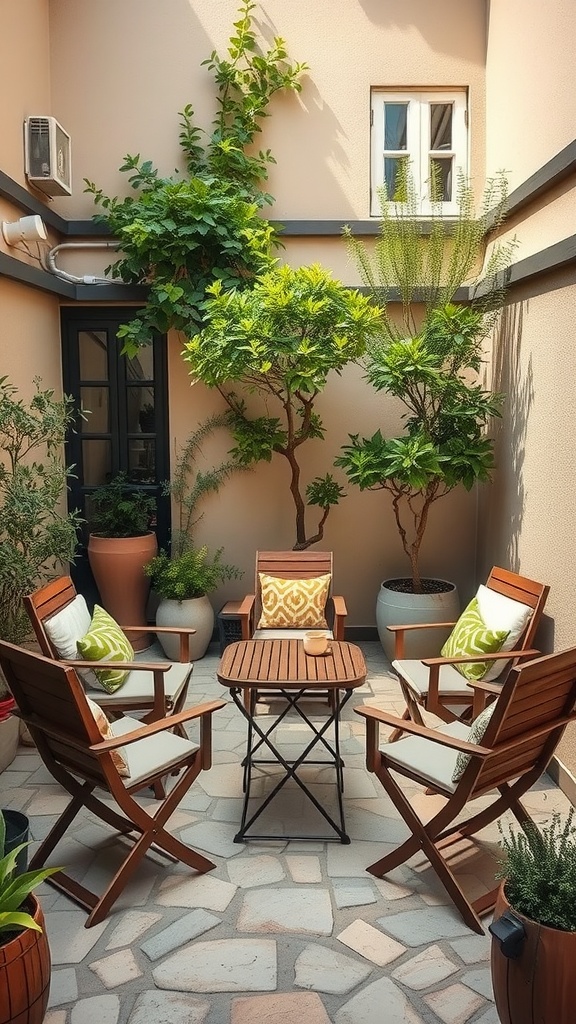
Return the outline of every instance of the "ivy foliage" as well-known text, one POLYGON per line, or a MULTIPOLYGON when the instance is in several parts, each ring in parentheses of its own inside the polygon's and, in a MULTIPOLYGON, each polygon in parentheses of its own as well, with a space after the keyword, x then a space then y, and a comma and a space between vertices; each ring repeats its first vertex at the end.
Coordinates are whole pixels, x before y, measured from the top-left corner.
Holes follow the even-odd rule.
POLYGON ((316 478, 303 490, 298 450, 307 441, 324 438, 324 428, 315 407, 316 397, 324 390, 330 371, 340 373, 347 362, 359 359, 365 352, 367 340, 378 332, 382 312, 367 297, 345 287, 320 266, 315 265, 296 269, 282 265, 260 276, 251 289, 226 291, 220 281, 210 286, 203 329, 187 342, 184 355, 193 377, 220 392, 232 413, 233 448, 230 457, 244 466, 259 460, 270 461, 275 452, 287 459, 290 469, 290 488, 296 515, 295 549, 303 549, 322 539, 324 525, 331 507, 345 494, 331 474, 316 478), (246 392, 261 395, 270 413, 264 416, 251 415, 244 399, 229 387, 236 381, 246 392), (305 523, 305 493, 308 504, 320 507, 321 516, 314 533, 309 532, 305 523))
POLYGON ((174 327, 189 336, 197 330, 203 314, 207 286, 220 280, 224 288, 243 287, 274 265, 274 248, 278 243, 274 230, 259 211, 273 199, 263 188, 273 156, 269 150, 253 151, 272 97, 279 91, 301 91, 300 79, 307 65, 289 61, 284 41, 277 36, 267 51, 260 50, 252 22, 255 2, 242 0, 225 58, 214 52, 203 63, 213 74, 218 93, 216 116, 209 134, 194 124, 194 109, 188 104, 180 114, 180 140, 186 171, 162 178, 151 160, 141 160, 140 154, 126 156, 120 170, 128 174, 131 187, 138 194, 124 198, 107 196, 94 182, 86 181, 86 188, 102 211, 94 219, 107 225, 119 244, 122 257, 107 270, 113 278, 133 284, 147 283, 149 290, 146 306, 118 332, 127 354, 134 355, 139 347, 150 342, 154 330, 163 333, 174 327))
POLYGON ((554 813, 549 825, 540 829, 530 821, 524 827, 524 831, 515 833, 509 825, 506 832, 498 822, 504 859, 497 877, 504 879, 506 895, 512 908, 529 918, 548 927, 576 933, 576 904, 574 898, 576 890, 576 829, 573 824, 574 807, 563 823, 559 812, 554 813))
POLYGON ((410 176, 406 173, 401 191, 402 201, 389 202, 383 190, 380 233, 373 253, 347 229, 345 240, 374 301, 382 307, 381 333, 369 346, 366 361, 366 378, 377 392, 396 397, 404 405, 404 434, 387 439, 379 429, 369 438, 353 435, 335 462, 360 489, 389 491, 402 547, 410 562, 413 592, 421 592, 420 552, 432 504, 461 484, 469 491, 477 481, 487 481, 494 466, 493 442, 486 432, 493 417, 500 415, 503 396, 483 388, 476 378, 482 366, 484 339, 495 327, 505 299, 505 271, 511 260, 516 241, 495 244, 485 262, 486 238, 489 228, 503 222, 506 203, 506 182, 500 177, 488 183, 479 216, 474 216, 474 198, 470 184, 461 176, 458 186, 459 217, 445 216, 440 202, 434 202, 431 222, 425 225, 418 216, 417 196, 410 176), (472 293, 469 304, 458 303, 458 291, 465 282, 472 293), (393 313, 400 299, 401 318, 393 313))
POLYGON ((55 575, 62 562, 73 561, 77 546, 77 533, 81 520, 77 512, 64 513, 61 506, 71 468, 66 469, 62 457, 65 435, 73 419, 72 400, 66 397, 57 401, 52 390, 42 390, 39 378, 34 378, 35 393, 28 403, 17 397, 18 390, 5 376, 0 379, 0 548, 0 638, 18 644, 30 633, 30 624, 21 599, 39 584, 55 575))

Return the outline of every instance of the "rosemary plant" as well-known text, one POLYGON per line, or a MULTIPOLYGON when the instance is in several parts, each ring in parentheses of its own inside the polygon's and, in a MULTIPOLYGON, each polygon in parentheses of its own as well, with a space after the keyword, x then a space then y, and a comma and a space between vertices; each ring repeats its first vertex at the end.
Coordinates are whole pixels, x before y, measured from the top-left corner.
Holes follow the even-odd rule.
POLYGON ((574 808, 571 809, 564 823, 559 813, 554 814, 549 825, 540 830, 532 823, 528 823, 522 831, 516 833, 509 827, 506 833, 500 823, 501 842, 505 856, 497 877, 505 880, 505 893, 512 907, 525 916, 546 926, 566 931, 576 931, 576 828, 573 824, 574 808))

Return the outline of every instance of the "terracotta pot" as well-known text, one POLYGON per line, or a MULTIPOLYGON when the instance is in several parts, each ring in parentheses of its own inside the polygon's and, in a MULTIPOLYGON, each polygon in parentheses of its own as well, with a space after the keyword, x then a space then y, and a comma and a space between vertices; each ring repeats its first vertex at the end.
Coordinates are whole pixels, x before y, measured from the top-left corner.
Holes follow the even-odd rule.
POLYGON ((525 917, 510 906, 501 884, 494 913, 494 921, 498 920, 509 909, 522 922, 526 935, 520 956, 515 959, 506 958, 502 952, 499 940, 493 937, 491 951, 492 981, 497 1011, 502 1024, 571 1024, 576 1014, 576 974, 573 969, 576 958, 576 932, 568 932, 544 926, 525 917))
MULTIPOLYGON (((396 585, 405 581, 387 580, 382 583, 377 601, 376 618, 380 640, 385 653, 389 660, 394 660, 394 635, 387 629, 388 625, 443 622, 457 621, 460 613, 460 607, 458 593, 455 584, 442 580, 423 580, 423 584, 432 583, 434 590, 419 594, 396 589, 396 585)), ((440 650, 451 631, 449 628, 409 632, 405 633, 405 659, 417 659, 439 655, 440 650)))
MULTIPOLYGON (((146 607, 150 584, 149 578, 144 575, 143 568, 157 553, 157 539, 155 533, 151 532, 141 536, 124 538, 106 538, 92 533, 89 538, 88 558, 100 595, 102 605, 121 626, 139 625, 146 622, 146 607)), ((152 639, 149 633, 143 632, 139 634, 130 634, 130 641, 135 650, 142 650, 150 646, 152 639)))
POLYGON ((2 944, 2 932, 0 936, 0 1024, 42 1024, 46 1011, 50 988, 51 960, 43 913, 38 900, 32 894, 28 899, 32 905, 30 911, 35 921, 42 929, 42 933, 26 928, 9 941, 2 944))
MULTIPOLYGON (((160 626, 170 626, 174 627, 183 626, 196 629, 196 633, 190 637, 189 645, 191 662, 203 658, 212 637, 215 619, 214 612, 209 597, 205 596, 181 601, 163 599, 158 606, 156 614, 156 624, 160 626)), ((158 639, 167 657, 171 660, 175 661, 179 660, 179 636, 159 633, 158 639)))

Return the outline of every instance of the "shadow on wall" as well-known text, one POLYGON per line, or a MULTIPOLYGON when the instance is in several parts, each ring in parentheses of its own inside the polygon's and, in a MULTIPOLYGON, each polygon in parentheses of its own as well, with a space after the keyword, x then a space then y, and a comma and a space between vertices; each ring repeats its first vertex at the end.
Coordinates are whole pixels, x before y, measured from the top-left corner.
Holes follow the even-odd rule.
MULTIPOLYGON (((359 0, 359 5, 364 11, 367 18, 376 25, 393 25, 404 28, 409 26, 425 38, 433 51, 438 53, 459 54, 463 53, 462 19, 456 16, 458 7, 450 0, 438 0, 431 4, 424 4, 419 0, 403 0, 402 4, 395 0, 359 0)), ((481 31, 481 38, 484 42, 487 15, 482 5, 475 5, 471 12, 465 13, 467 31, 475 19, 481 31)))
POLYGON ((483 529, 485 536, 485 550, 489 550, 513 571, 519 571, 520 561, 519 547, 525 500, 523 471, 529 412, 534 399, 532 358, 524 368, 521 359, 521 342, 524 309, 522 302, 504 308, 496 336, 492 387, 504 395, 503 417, 495 437, 495 457, 496 465, 495 480, 487 496, 483 529))

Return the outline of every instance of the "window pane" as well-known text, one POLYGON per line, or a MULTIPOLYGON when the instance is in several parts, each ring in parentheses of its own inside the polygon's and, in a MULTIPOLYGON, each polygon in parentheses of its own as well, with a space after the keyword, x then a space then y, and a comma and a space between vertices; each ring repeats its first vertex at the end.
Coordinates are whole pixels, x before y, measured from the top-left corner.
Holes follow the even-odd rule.
POLYGON ((453 108, 451 103, 432 103, 430 106, 430 136, 431 140, 430 147, 433 151, 452 148, 452 112, 453 108))
POLYGON ((127 427, 128 433, 154 433, 156 429, 155 422, 154 393, 151 388, 146 387, 128 386, 127 391, 127 427))
POLYGON ((155 449, 156 447, 154 439, 131 439, 128 444, 128 478, 131 482, 138 483, 155 483, 155 449))
POLYGON ((406 150, 407 146, 407 119, 408 103, 385 103, 384 108, 384 150, 391 151, 406 150))
POLYGON ((91 387, 82 387, 80 391, 82 408, 86 414, 86 419, 80 419, 82 433, 110 433, 109 412, 109 388, 101 386, 93 386, 91 387))
POLYGON ((386 157, 384 160, 384 180, 386 196, 389 201, 406 202, 406 174, 404 169, 407 163, 406 158, 390 158, 386 157))
POLYGON ((112 462, 111 455, 111 442, 107 440, 86 439, 82 443, 83 474, 85 486, 98 486, 110 480, 112 462))
POLYGON ((430 186, 431 196, 433 200, 441 202, 449 202, 452 200, 453 180, 452 168, 453 166, 453 157, 448 158, 435 158, 431 160, 431 179, 430 186))
POLYGON ((80 331, 78 335, 80 371, 80 379, 85 380, 108 380, 107 335, 105 331, 80 331))
POLYGON ((154 354, 152 345, 148 345, 140 350, 136 356, 126 359, 126 376, 128 381, 137 380, 146 380, 152 381, 154 378, 154 354))

